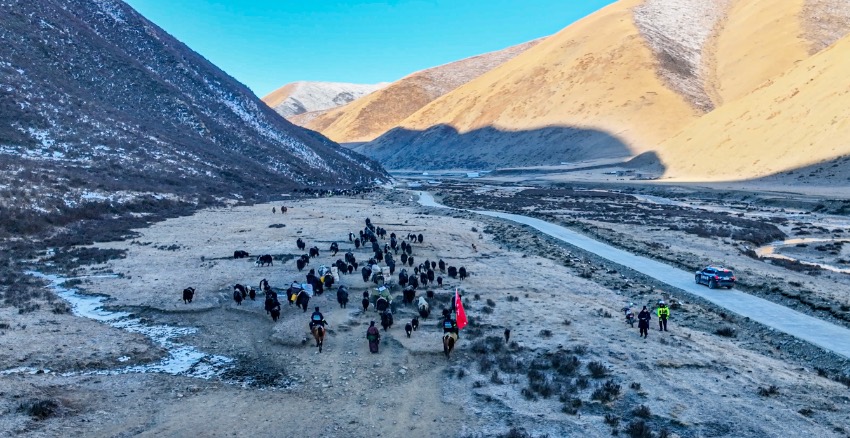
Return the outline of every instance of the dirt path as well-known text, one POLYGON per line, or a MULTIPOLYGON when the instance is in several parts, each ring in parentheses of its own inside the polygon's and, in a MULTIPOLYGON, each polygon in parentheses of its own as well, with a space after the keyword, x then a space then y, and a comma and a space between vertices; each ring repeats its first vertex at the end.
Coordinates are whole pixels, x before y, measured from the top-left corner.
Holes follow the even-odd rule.
MULTIPOLYGON (((642 273, 666 284, 694 295, 727 309, 737 314, 793 336, 850 359, 850 330, 822 320, 801 313, 775 303, 735 290, 712 290, 694 283, 693 274, 650 259, 621 250, 565 228, 539 219, 513 214, 488 211, 474 211, 478 214, 505 219, 530 226, 546 234, 618 264, 642 273)), ((443 208, 450 208, 436 202, 430 194, 422 192, 418 202, 424 206, 443 208)))

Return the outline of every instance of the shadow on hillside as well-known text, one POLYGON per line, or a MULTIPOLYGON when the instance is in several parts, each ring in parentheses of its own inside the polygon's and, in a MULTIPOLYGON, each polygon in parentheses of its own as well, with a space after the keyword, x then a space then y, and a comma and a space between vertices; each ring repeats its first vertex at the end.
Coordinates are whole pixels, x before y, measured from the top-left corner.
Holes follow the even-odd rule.
POLYGON ((438 125, 422 131, 395 128, 372 142, 355 146, 354 150, 376 159, 388 169, 410 169, 423 170, 446 169, 467 169, 482 170, 506 167, 557 165, 595 159, 627 158, 633 155, 628 145, 615 136, 604 131, 563 126, 555 126, 523 131, 511 131, 488 127, 462 133, 447 125, 438 125))
POLYGON ((850 185, 850 155, 845 155, 814 164, 784 171, 763 177, 746 180, 750 182, 780 183, 793 184, 830 185, 836 184, 845 186, 850 185))

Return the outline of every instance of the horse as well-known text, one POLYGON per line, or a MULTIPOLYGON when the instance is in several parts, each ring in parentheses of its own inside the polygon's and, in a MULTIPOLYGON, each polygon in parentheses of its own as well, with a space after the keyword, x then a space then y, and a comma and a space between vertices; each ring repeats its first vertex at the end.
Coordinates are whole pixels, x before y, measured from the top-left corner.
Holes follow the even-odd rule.
POLYGON ((445 333, 443 337, 443 350, 445 355, 447 359, 450 358, 450 355, 456 343, 457 339, 457 334, 453 333, 445 333))
POLYGON ((322 351, 323 344, 326 334, 326 330, 320 322, 319 324, 314 324, 311 330, 313 336, 316 341, 316 347, 318 347, 320 354, 322 351))

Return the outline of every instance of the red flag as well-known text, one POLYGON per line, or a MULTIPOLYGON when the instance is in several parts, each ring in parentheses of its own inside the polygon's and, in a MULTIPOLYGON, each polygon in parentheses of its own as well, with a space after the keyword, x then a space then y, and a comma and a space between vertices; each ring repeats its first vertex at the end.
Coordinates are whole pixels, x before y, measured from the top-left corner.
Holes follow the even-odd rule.
POLYGON ((467 324, 467 318, 465 312, 463 308, 462 302, 457 289, 456 290, 455 302, 456 312, 456 319, 457 325, 459 330, 464 328, 467 324))

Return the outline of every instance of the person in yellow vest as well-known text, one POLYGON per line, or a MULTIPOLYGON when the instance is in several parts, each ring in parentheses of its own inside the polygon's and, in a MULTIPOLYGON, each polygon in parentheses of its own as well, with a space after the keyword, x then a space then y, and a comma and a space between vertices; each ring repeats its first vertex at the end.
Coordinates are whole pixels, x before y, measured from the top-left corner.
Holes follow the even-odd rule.
POLYGON ((670 310, 667 306, 663 300, 658 303, 657 315, 659 320, 659 331, 667 331, 667 321, 670 315, 670 310))

